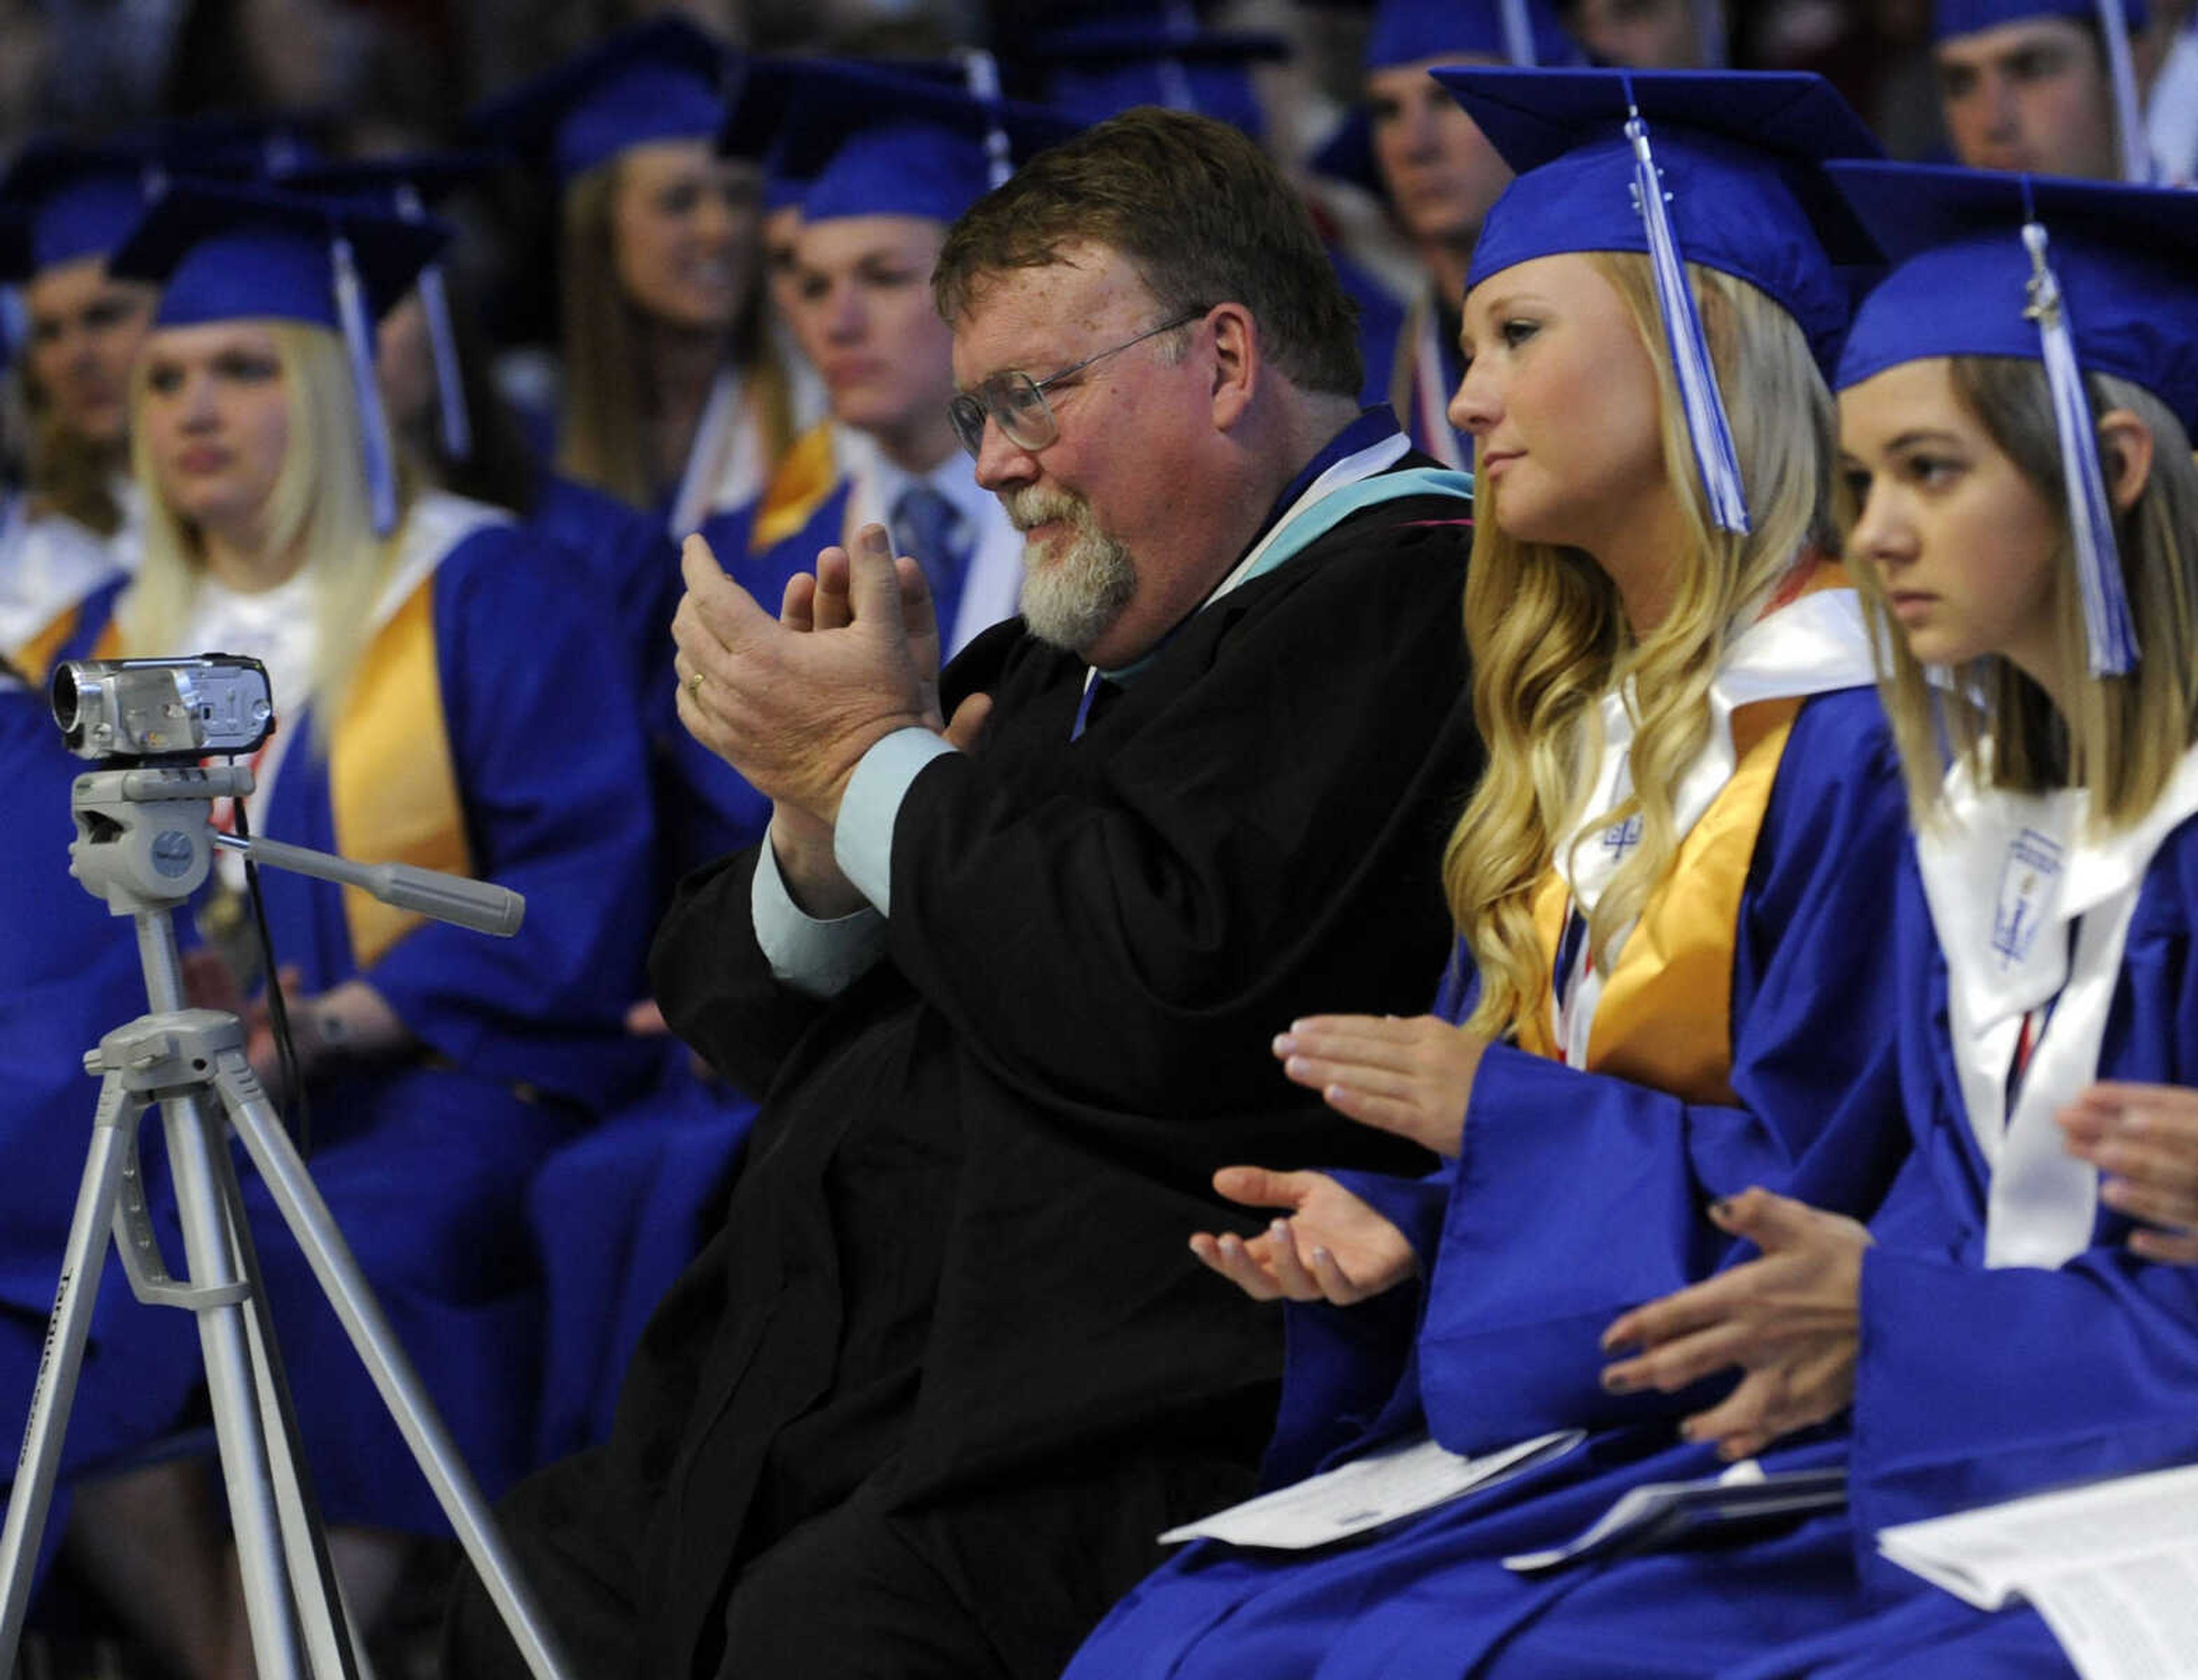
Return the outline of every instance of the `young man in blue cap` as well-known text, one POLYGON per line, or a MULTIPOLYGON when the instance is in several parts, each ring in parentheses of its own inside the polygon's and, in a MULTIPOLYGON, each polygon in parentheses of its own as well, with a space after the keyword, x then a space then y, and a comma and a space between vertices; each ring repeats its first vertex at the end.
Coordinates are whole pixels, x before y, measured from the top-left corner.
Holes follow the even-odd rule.
MULTIPOLYGON (((506 1507, 514 1533, 588 1671, 634 1675, 1050 1677, 1109 1601, 1151 1562, 1161 1527, 1249 1485, 1281 1357, 1274 1324, 1199 1276, 1179 1222, 1208 1209, 1211 1171, 1245 1146, 1299 1159, 1410 1154, 1336 1126, 1272 1078, 1266 1042, 1301 1003, 1340 991, 1378 1009, 1408 1006, 1444 944, 1431 892, 1442 812, 1475 763, 1456 639, 1465 485, 1411 452, 1386 413, 1361 411, 1350 314, 1295 192, 1246 137, 1211 119, 1143 109, 1043 153, 960 221, 940 252, 935 294, 954 331, 955 430, 1024 536, 1025 618, 975 642, 944 676, 948 735, 927 682, 930 638, 916 573, 872 528, 796 587, 783 625, 689 545, 679 635, 682 718, 776 802, 770 841, 692 879, 660 935, 653 974, 673 1026, 765 1101, 750 1157, 712 1240, 643 1336, 608 1447, 546 1472, 506 1507)), ((517 1672, 478 1595, 460 1606, 451 1672, 517 1672)))
POLYGON ((1945 129, 1957 160, 1972 168, 2101 179, 2148 180, 2153 171, 2143 130, 2131 54, 2131 38, 2146 22, 2145 0, 1937 0, 1933 24, 1945 129))

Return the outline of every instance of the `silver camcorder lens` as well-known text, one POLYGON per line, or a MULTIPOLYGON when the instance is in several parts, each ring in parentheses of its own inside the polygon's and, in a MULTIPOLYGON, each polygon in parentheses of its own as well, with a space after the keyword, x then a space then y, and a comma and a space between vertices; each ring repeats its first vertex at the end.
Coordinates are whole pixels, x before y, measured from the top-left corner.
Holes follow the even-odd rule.
POLYGON ((260 661, 241 656, 210 654, 192 658, 65 662, 55 668, 51 683, 52 711, 71 751, 86 759, 186 759, 253 752, 273 732, 275 716, 267 673, 260 661))

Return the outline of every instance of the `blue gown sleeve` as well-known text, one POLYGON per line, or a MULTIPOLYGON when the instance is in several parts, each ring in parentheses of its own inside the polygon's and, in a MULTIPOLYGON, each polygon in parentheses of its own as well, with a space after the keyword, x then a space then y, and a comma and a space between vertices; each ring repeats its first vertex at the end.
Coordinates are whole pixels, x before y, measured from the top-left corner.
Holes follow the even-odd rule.
POLYGON ((518 533, 499 528, 475 534, 445 560, 435 576, 434 617, 446 721, 478 875, 524 893, 528 910, 519 935, 507 940, 426 921, 392 945, 366 976, 416 1036, 458 1065, 497 1079, 535 1084, 592 1107, 602 1107, 648 1077, 655 1047, 624 1033, 622 1011, 639 994, 653 889, 653 822, 642 730, 625 684, 588 680, 602 638, 584 586, 544 589, 541 563, 518 533))
MULTIPOLYGON (((1912 1590, 1913 1581, 1876 1560, 1869 1542, 1881 1527, 2085 1480, 2198 1460, 2198 1268, 2150 1264, 2128 1253, 2129 1220, 2102 1209, 2089 1248, 2059 1268, 1984 1267, 1986 1174, 1970 1139, 1945 1028, 1945 976, 1913 866, 1902 881, 1903 1016, 1928 1029, 1904 1034, 1901 1073, 1917 1152, 1872 1229, 1879 1244, 1864 1259, 1850 1492, 1865 1574, 1912 1590)), ((2134 913, 2102 1048, 2100 1078, 2198 1084, 2198 974, 2192 971, 2191 906, 2198 904, 2198 825, 2185 824, 2156 857, 2134 913)))
POLYGON ((1704 1277, 1733 1259, 1736 1247, 1703 1217, 1707 1202, 1757 1184, 1832 1209, 1867 1214, 1890 1183, 1906 1142, 1896 1090, 1887 869, 1904 844, 1907 811, 1896 757, 1874 693, 1855 689, 1810 700, 1795 720, 1742 895, 1731 994, 1733 1106, 1693 1102, 1619 1078, 1573 1069, 1503 1045, 1489 1049, 1477 1075, 1420 1340, 1421 1390, 1433 1433, 1451 1448, 1470 1452, 1556 1428, 1610 1427, 1699 1409, 1707 1386, 1679 1395, 1608 1396, 1600 1386, 1600 1334, 1622 1311, 1704 1277))

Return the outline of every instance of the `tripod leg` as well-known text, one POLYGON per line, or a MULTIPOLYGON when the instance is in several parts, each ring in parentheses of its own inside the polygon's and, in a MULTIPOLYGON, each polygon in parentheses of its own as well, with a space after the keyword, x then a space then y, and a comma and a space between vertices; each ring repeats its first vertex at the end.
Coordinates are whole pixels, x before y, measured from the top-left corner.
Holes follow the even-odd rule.
POLYGON ((277 1119, 248 1063, 239 1051, 224 1051, 216 1058, 215 1083, 230 1120, 308 1262, 536 1680, 564 1680, 570 1671, 549 1625, 541 1616, 456 1447, 410 1364, 321 1195, 277 1119))
MULTIPOLYGON (((202 1308, 197 1315, 202 1353, 258 1671, 264 1680, 301 1680, 307 1673, 295 1602, 286 1570, 267 1439, 258 1406, 258 1384, 242 1303, 202 1308)), ((190 1276, 200 1288, 241 1282, 219 1173, 227 1163, 217 1124, 201 1092, 162 1100, 171 1166, 190 1276)))
POLYGON ((0 1541, 0 1580, 4 1580, 4 1596, 0 1596, 0 1674, 13 1674, 31 1593, 36 1559, 49 1509, 123 1175, 130 1156, 131 1131, 140 1113, 116 1075, 109 1073, 102 1084, 88 1155, 67 1242, 53 1310, 0 1541))

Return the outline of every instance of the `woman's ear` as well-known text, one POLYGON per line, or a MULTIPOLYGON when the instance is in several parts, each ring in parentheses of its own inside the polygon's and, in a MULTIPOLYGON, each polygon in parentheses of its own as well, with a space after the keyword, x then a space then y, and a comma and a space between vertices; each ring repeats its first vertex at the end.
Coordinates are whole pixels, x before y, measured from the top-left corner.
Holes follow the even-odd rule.
POLYGON ((2125 409, 2113 409, 2100 417, 2096 428, 2107 491, 2117 513, 2125 513, 2134 505, 2149 481, 2153 463, 2154 442, 2152 430, 2137 414, 2125 409))

